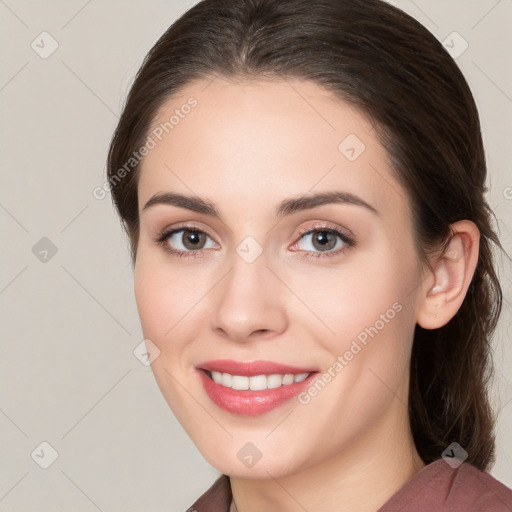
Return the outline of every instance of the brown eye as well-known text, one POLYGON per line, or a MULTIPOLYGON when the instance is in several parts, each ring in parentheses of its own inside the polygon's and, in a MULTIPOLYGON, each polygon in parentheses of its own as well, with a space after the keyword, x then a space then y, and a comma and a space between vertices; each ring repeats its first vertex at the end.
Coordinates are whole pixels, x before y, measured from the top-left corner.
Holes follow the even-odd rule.
POLYGON ((185 248, 192 250, 202 249, 204 247, 206 240, 206 234, 199 231, 187 230, 182 230, 181 242, 185 248))
POLYGON ((167 252, 182 256, 188 256, 199 255, 203 249, 215 248, 216 245, 209 235, 200 230, 190 227, 180 228, 164 232, 155 240, 157 244, 163 247, 167 252))

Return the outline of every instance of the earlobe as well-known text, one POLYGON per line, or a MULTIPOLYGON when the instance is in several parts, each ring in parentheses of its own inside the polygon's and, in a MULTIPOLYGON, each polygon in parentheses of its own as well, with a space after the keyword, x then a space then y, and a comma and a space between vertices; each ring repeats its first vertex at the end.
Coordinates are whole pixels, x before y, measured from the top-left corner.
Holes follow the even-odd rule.
POLYGON ((478 252, 480 235, 478 229, 474 223, 466 220, 452 224, 452 235, 446 249, 437 259, 433 265, 432 277, 425 281, 426 285, 422 290, 423 296, 420 303, 417 316, 417 324, 426 329, 434 329, 444 326, 457 313, 465 297, 474 273, 478 259, 478 252))

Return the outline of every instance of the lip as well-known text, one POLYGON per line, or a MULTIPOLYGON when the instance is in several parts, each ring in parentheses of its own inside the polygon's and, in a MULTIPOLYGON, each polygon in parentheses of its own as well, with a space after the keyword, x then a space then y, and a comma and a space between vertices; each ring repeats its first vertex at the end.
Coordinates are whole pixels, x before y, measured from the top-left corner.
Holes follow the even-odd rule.
POLYGON ((267 361, 239 362, 231 360, 212 360, 197 365, 197 369, 202 369, 210 371, 215 371, 223 373, 229 373, 233 375, 248 376, 280 374, 298 374, 315 372, 319 370, 315 368, 303 368, 267 361))
POLYGON ((265 361, 259 361, 246 363, 224 360, 215 360, 198 365, 197 370, 205 391, 211 400, 219 407, 228 412, 239 415, 253 417, 266 413, 282 405, 290 400, 311 384, 312 379, 319 373, 316 369, 301 368, 265 361), (213 381, 209 375, 210 371, 215 371, 237 375, 247 376, 295 373, 293 374, 311 373, 304 381, 287 385, 283 385, 278 388, 259 391, 245 390, 237 390, 226 387, 213 381))

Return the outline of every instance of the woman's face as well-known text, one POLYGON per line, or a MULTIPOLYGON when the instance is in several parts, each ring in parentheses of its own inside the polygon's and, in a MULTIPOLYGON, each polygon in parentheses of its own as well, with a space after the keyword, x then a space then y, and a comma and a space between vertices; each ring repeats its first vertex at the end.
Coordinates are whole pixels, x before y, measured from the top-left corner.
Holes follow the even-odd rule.
POLYGON ((206 459, 223 474, 252 478, 282 477, 336 458, 355 463, 385 445, 389 437, 408 435, 407 399, 410 354, 420 295, 423 271, 414 248, 410 210, 405 191, 393 177, 387 157, 370 122, 362 114, 312 82, 291 81, 239 83, 220 78, 192 83, 163 105, 154 123, 149 153, 143 161, 138 188, 140 231, 135 270, 135 291, 143 332, 154 358, 152 368, 167 403, 206 459))

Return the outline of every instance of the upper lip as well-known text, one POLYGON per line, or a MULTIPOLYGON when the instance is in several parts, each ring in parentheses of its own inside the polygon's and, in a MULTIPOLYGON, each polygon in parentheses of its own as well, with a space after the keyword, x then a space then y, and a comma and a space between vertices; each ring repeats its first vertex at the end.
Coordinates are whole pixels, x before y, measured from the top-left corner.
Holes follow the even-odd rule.
POLYGON ((298 374, 315 372, 318 370, 311 368, 301 368, 294 366, 282 364, 270 361, 239 362, 231 360, 212 360, 197 365, 197 368, 210 371, 214 371, 222 373, 228 373, 232 375, 249 376, 280 374, 298 374))

